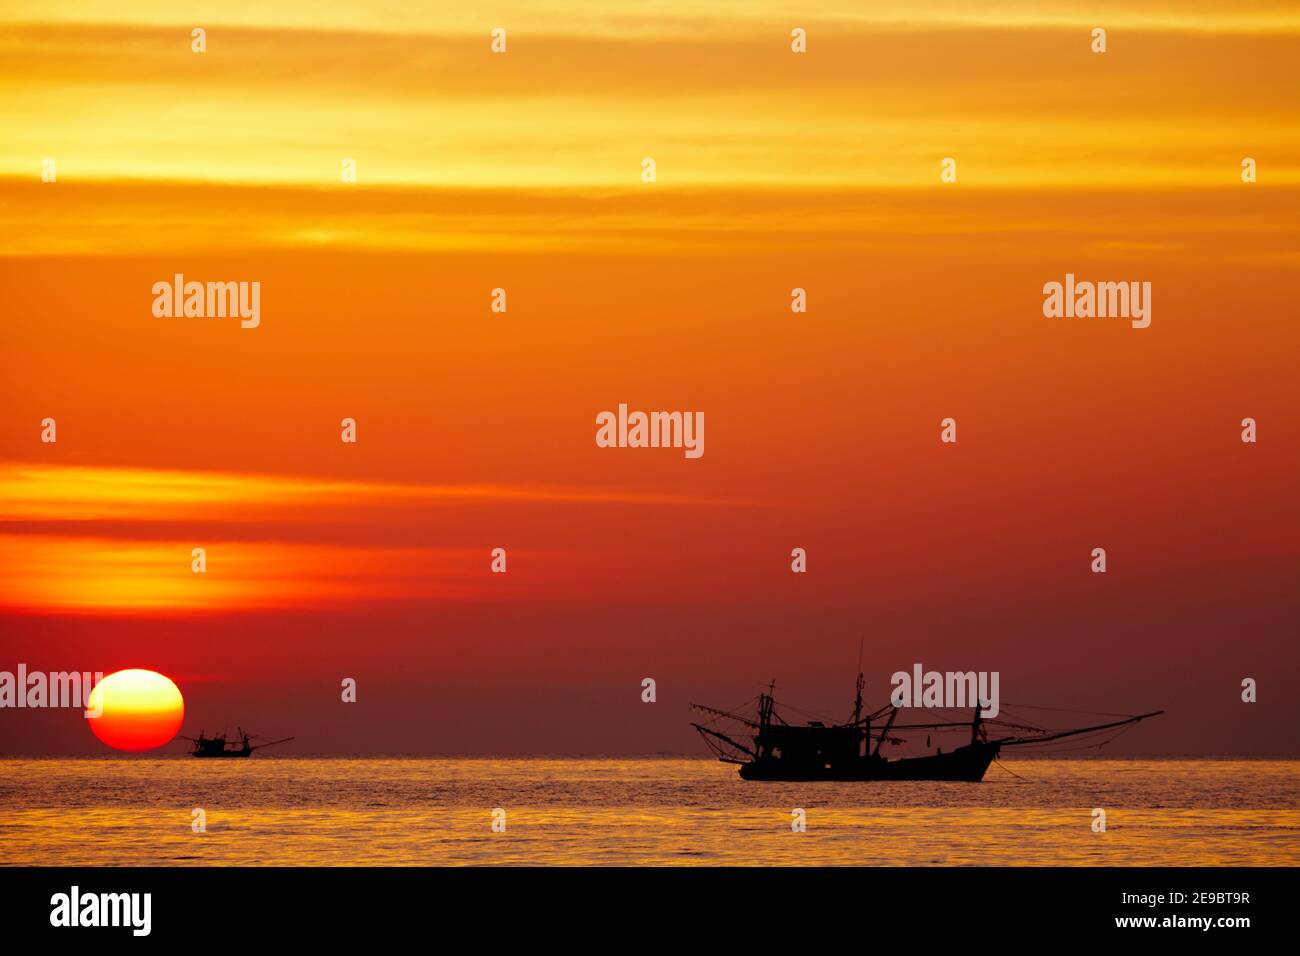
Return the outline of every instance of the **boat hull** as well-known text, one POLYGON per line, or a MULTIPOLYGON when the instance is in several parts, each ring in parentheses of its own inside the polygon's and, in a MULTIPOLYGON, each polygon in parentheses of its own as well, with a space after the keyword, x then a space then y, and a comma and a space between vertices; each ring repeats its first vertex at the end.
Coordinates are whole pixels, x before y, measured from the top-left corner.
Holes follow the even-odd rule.
POLYGON ((229 751, 213 753, 195 752, 191 756, 198 758, 218 759, 229 758, 245 758, 251 755, 251 750, 244 751, 229 751))
POLYGON ((872 782, 877 781, 931 781, 980 782, 991 763, 999 753, 1000 745, 994 742, 978 742, 954 750, 949 753, 891 760, 878 757, 862 758, 842 764, 828 766, 794 764, 786 760, 767 758, 740 765, 739 775, 746 780, 803 782, 820 781, 872 782))

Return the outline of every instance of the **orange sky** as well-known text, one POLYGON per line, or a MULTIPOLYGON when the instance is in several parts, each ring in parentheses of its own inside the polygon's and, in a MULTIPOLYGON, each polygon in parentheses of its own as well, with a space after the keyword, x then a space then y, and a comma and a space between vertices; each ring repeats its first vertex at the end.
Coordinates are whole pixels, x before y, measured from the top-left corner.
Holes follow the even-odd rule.
MULTIPOLYGON (((1295 753, 1297 650, 1297 315, 1300 13, 1289 3, 991 4, 817 4, 793 21, 778 4, 713 2, 589 9, 573 2, 377 15, 344 3, 262 4, 0 6, 0 668, 157 669, 178 679, 194 718, 297 736, 301 751, 690 751, 685 701, 733 702, 775 675, 797 702, 848 707, 859 638, 876 699, 900 666, 1000 670, 1007 700, 1111 710, 1171 709, 1135 750, 1295 753), (706 412, 706 455, 596 448, 594 415, 618 405, 706 412), (1153 283, 1153 324, 1043 318, 1041 287, 1065 276, 1153 283), (153 318, 151 286, 179 272, 194 280, 259 280, 263 322, 153 318), (358 677, 362 709, 337 702, 341 677, 358 677), (1238 703, 1241 677, 1260 680, 1260 704, 1238 703), (659 704, 639 704, 641 677, 660 680, 659 704), (508 548, 508 574, 488 573, 491 548, 508 548), (793 546, 809 549, 809 574, 789 573, 793 546), (955 447, 937 441, 943 416, 960 423, 955 447), (1088 51, 1092 26, 1108 28, 1108 53, 1088 51), (358 445, 338 441, 341 418, 359 421, 358 445), (488 52, 492 27, 508 28, 508 53, 488 52), (1107 576, 1087 573, 1096 546, 1110 554, 1107 576), (1242 417, 1259 420, 1259 443, 1239 442, 1242 417), (793 26, 809 30, 807 55, 788 50, 793 26), (208 549, 209 574, 189 572, 194 546, 208 549), (208 29, 208 53, 190 52, 191 27, 208 29), (808 289, 808 314, 789 311, 793 287, 808 289), (495 287, 508 289, 509 313, 488 311, 495 287), (358 183, 339 182, 342 158, 357 159, 358 183), (40 443, 44 417, 58 420, 58 444, 40 443), (1259 182, 1240 182, 1244 156, 1258 161, 1259 182), (957 159, 958 182, 938 181, 945 156, 957 159), (639 181, 645 156, 657 160, 658 182, 639 181), (40 182, 43 159, 57 161, 57 183, 40 182)), ((96 745, 64 714, 0 721, 0 751, 89 750, 96 745)))

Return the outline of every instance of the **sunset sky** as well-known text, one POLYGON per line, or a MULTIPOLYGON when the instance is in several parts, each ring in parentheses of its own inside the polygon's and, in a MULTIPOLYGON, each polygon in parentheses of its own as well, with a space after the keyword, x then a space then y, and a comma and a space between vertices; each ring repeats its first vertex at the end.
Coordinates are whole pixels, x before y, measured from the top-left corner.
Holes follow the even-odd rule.
MULTIPOLYGON (((779 698, 847 718, 860 640, 871 700, 883 704, 896 669, 999 670, 1004 701, 1168 716, 1126 735, 1115 753, 1300 754, 1300 504, 1300 306, 1300 6, 1287 2, 697 2, 440 4, 80 2, 0 3, 0 670, 159 670, 182 687, 189 730, 240 726, 296 740, 284 752, 696 753, 686 703, 738 704, 775 676, 779 698), (598 449, 594 416, 624 402, 634 409, 704 411, 707 451, 598 449), (188 279, 261 282, 261 323, 152 316, 152 285, 180 273, 188 279), (1152 321, 1044 318, 1042 286, 1065 277, 1152 283, 1152 321), (1240 703, 1242 678, 1259 681, 1259 703, 1240 703), (808 574, 790 573, 793 547, 808 549, 808 574), (658 703, 640 702, 641 678, 658 680, 658 703), (1089 573, 1094 547, 1107 548, 1108 573, 1089 573), (339 701, 342 678, 358 680, 358 703, 339 701), (1240 442, 1242 418, 1257 419, 1259 442, 1240 442), (792 288, 807 289, 808 313, 790 312, 792 288), (938 440, 946 416, 959 423, 955 446, 938 440), (342 418, 358 421, 357 444, 340 442, 342 418), (208 573, 191 573, 192 548, 206 548, 208 573), (1092 28, 1107 29, 1107 53, 1090 52, 1092 28), (489 572, 495 547, 507 549, 508 573, 489 572), (807 30, 807 54, 790 52, 793 28, 807 30), (489 51, 494 27, 507 30, 507 53, 489 51), (496 287, 508 290, 508 313, 489 310, 496 287), (956 159, 957 183, 939 181, 943 158, 956 159), (191 52, 192 28, 207 30, 207 53, 191 52), (1242 183, 1242 158, 1257 160, 1258 182, 1242 183), (57 444, 40 441, 45 417, 57 420, 57 444), (339 181, 344 158, 356 160, 357 183, 339 181)), ((101 752, 77 712, 2 711, 0 753, 101 752)))

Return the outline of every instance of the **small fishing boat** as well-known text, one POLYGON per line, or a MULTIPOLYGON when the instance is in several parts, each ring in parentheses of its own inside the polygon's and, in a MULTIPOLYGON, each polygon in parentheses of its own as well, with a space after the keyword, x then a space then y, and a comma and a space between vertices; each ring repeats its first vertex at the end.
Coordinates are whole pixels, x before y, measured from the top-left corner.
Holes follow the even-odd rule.
POLYGON ((871 713, 863 714, 864 677, 859 673, 853 717, 842 725, 811 721, 801 724, 787 722, 778 712, 774 697, 775 681, 757 699, 757 715, 694 704, 690 708, 712 715, 707 723, 691 723, 720 761, 738 765, 741 779, 773 781, 946 781, 981 782, 988 768, 1004 748, 1047 743, 1068 738, 1093 738, 1090 746, 1099 746, 1134 724, 1164 712, 1155 711, 1082 727, 1055 729, 983 717, 977 705, 971 720, 898 723, 901 709, 891 703, 871 713), (945 752, 941 746, 934 753, 890 759, 881 752, 884 745, 905 745, 911 736, 926 732, 927 750, 931 736, 959 732, 969 727, 969 741, 945 752))
POLYGON ((286 742, 295 738, 292 737, 256 744, 252 743, 257 737, 248 734, 238 727, 238 739, 229 741, 225 734, 208 738, 202 730, 198 738, 181 736, 190 741, 195 745, 190 755, 201 758, 238 758, 250 756, 254 750, 286 742))

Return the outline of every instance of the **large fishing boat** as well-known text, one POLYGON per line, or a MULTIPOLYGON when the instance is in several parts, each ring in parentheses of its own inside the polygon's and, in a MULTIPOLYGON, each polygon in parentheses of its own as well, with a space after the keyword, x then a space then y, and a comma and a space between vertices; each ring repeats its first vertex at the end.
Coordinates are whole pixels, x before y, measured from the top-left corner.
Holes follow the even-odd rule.
POLYGON ((1047 743, 1074 737, 1090 746, 1100 746, 1138 722, 1164 712, 1158 711, 1137 715, 1106 715, 1122 718, 1089 726, 1062 729, 1044 728, 999 718, 1008 712, 1004 704, 997 718, 984 718, 978 705, 969 720, 898 723, 901 709, 891 703, 871 713, 863 713, 864 677, 859 673, 853 716, 847 723, 831 724, 814 720, 799 724, 787 722, 778 712, 774 695, 775 681, 757 699, 757 715, 694 704, 690 708, 712 715, 708 723, 691 723, 722 762, 739 765, 739 776, 746 780, 789 781, 888 781, 892 780, 980 782, 1003 748, 1047 743), (882 752, 882 747, 915 744, 924 732, 928 751, 932 736, 946 737, 969 730, 969 740, 945 752, 941 745, 933 753, 889 759, 882 752))
POLYGON ((257 738, 238 728, 238 740, 228 740, 225 734, 208 738, 202 730, 198 738, 182 737, 195 745, 190 755, 202 758, 246 758, 255 750, 292 740, 293 737, 256 744, 251 743, 257 738))

